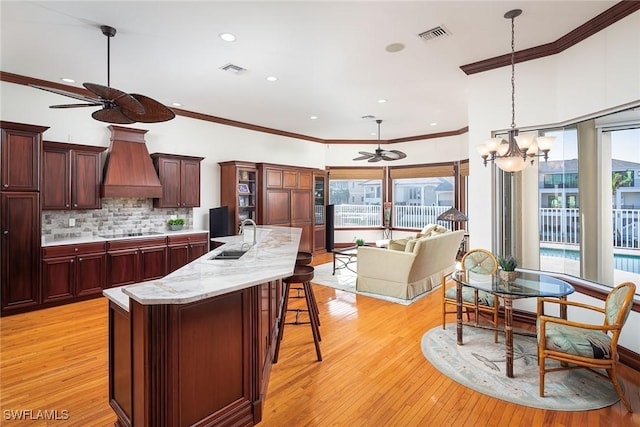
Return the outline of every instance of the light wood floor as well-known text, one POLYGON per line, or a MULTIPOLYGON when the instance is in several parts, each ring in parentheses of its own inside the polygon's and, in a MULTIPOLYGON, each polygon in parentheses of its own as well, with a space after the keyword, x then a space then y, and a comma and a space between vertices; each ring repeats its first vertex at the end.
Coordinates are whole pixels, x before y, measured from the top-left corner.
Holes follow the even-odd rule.
MULTIPOLYGON (((286 326, 278 364, 273 366, 261 426, 590 426, 640 426, 640 373, 624 367, 622 374, 628 397, 636 412, 629 415, 620 403, 608 408, 585 412, 558 412, 527 408, 488 397, 457 384, 441 374, 426 361, 420 350, 420 339, 427 330, 440 324, 440 293, 436 292, 407 307, 314 285, 315 294, 320 308, 323 361, 317 362, 309 326, 286 326)), ((115 418, 108 404, 107 332, 107 301, 103 298, 0 319, 0 425, 103 426, 113 425, 115 418), (34 417, 41 410, 68 412, 69 419, 64 421, 6 421, 7 410, 33 410, 34 417)), ((327 262, 329 257, 316 257, 315 263, 327 262)))

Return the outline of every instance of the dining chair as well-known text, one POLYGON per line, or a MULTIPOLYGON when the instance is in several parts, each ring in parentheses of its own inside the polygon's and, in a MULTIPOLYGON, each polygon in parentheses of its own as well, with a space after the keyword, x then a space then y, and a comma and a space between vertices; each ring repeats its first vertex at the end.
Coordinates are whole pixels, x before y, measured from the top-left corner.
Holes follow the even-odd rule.
MULTIPOLYGON (((494 342, 498 343, 498 332, 499 298, 491 293, 466 286, 462 287, 462 306, 467 315, 467 320, 469 320, 469 313, 473 311, 475 320, 475 326, 479 326, 479 321, 481 316, 485 317, 492 325, 494 329, 494 342)), ((462 258, 460 262, 464 274, 492 275, 495 274, 498 268, 498 263, 494 254, 487 250, 480 248, 469 250, 462 258)), ((456 313, 456 286, 450 284, 455 282, 449 280, 449 286, 447 284, 450 274, 442 277, 441 281, 441 285, 443 297, 442 302, 442 322, 443 330, 446 326, 446 315, 456 313), (447 311, 447 305, 453 306, 454 310, 447 311)))
POLYGON ((545 374, 552 372, 570 369, 586 368, 611 381, 616 391, 627 410, 632 413, 632 408, 625 396, 617 377, 617 369, 618 359, 617 344, 623 326, 630 312, 636 287, 633 282, 625 282, 618 285, 610 291, 602 308, 578 302, 568 301, 551 298, 539 298, 537 308, 538 317, 537 325, 540 396, 544 398, 545 374), (571 306, 604 314, 602 324, 590 324, 544 315, 544 303, 552 303, 567 306, 571 306), (562 362, 559 367, 546 367, 546 359, 554 359, 562 362), (604 374, 594 369, 605 369, 609 377, 604 374))

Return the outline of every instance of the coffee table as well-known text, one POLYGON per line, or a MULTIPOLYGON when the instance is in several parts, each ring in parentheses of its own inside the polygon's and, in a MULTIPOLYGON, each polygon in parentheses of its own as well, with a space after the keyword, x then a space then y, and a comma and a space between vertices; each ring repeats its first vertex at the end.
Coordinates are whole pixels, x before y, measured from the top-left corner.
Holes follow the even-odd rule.
POLYGON ((349 265, 355 263, 357 259, 358 246, 349 246, 351 247, 339 248, 335 248, 332 250, 333 256, 333 270, 332 275, 335 275, 335 271, 339 269, 347 269, 352 272, 357 273, 358 272, 349 267, 349 265), (336 266, 336 262, 340 263, 336 266))

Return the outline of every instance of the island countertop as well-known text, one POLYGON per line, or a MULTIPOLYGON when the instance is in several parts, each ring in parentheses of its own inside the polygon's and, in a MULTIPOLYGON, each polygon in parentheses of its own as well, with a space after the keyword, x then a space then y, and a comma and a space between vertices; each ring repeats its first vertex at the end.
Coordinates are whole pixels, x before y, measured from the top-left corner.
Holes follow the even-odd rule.
POLYGON ((270 281, 290 276, 294 270, 302 229, 297 228, 268 226, 258 226, 256 230, 256 243, 238 260, 219 260, 211 259, 222 251, 245 248, 253 242, 253 237, 249 235, 228 236, 214 239, 225 244, 219 247, 188 264, 160 279, 136 284, 107 289, 102 292, 109 299, 128 311, 128 298, 132 299, 143 305, 166 304, 185 304, 232 292, 270 281))

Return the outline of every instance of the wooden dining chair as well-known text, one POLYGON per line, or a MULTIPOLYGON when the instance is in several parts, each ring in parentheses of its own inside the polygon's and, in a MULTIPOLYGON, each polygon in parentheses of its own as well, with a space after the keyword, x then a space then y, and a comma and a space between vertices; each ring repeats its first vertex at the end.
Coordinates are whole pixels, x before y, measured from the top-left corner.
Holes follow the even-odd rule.
MULTIPOLYGON (((498 343, 498 332, 499 298, 491 293, 466 286, 463 286, 462 292, 463 308, 467 315, 468 321, 470 312, 474 312, 475 325, 479 326, 480 316, 485 316, 494 329, 494 341, 498 343)), ((463 257, 461 261, 462 269, 468 274, 472 274, 491 275, 495 274, 498 268, 498 263, 494 254, 487 250, 479 248, 468 251, 463 257)), ((447 288, 447 280, 449 275, 442 277, 441 285, 443 297, 442 302, 442 322, 443 330, 446 326, 446 315, 456 313, 456 289, 455 282, 451 281, 447 288), (454 310, 447 311, 447 305, 453 306, 454 310), (454 282, 453 286, 449 285, 454 282)))
POLYGON ((636 287, 632 282, 624 282, 613 288, 607 297, 603 308, 577 302, 560 300, 553 298, 538 298, 538 319, 537 325, 540 397, 544 397, 545 375, 547 373, 569 369, 586 368, 611 381, 616 391, 627 410, 632 413, 632 408, 625 396, 617 377, 617 369, 618 359, 617 344, 623 326, 630 312, 636 287), (604 318, 602 324, 590 324, 572 321, 544 315, 544 303, 553 303, 566 306, 571 306, 602 313, 604 318), (563 363, 558 367, 546 367, 546 359, 554 359, 563 363), (607 371, 608 377, 603 374, 594 369, 603 369, 607 371))

